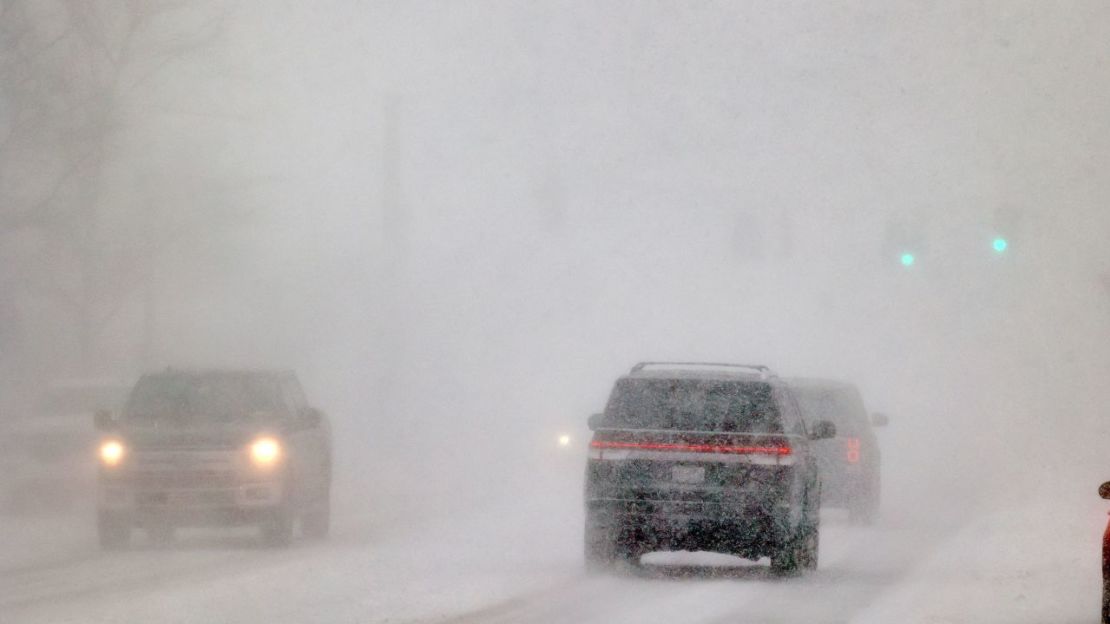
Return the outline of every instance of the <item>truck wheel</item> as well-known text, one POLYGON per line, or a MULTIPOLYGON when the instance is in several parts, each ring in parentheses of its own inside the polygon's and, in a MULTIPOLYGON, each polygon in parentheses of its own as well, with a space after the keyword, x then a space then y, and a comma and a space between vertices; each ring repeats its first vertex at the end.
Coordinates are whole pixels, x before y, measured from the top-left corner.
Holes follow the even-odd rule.
POLYGON ((303 515, 301 521, 301 529, 304 536, 309 538, 320 539, 327 537, 330 530, 330 493, 325 495, 322 501, 318 503, 314 508, 303 515))
POLYGON ((101 548, 107 550, 120 550, 129 544, 132 527, 129 519, 121 514, 102 511, 98 512, 97 527, 99 543, 101 548))
POLYGON ((269 547, 287 547, 292 543, 294 525, 293 516, 287 507, 283 507, 273 511, 260 525, 260 531, 263 543, 269 547))

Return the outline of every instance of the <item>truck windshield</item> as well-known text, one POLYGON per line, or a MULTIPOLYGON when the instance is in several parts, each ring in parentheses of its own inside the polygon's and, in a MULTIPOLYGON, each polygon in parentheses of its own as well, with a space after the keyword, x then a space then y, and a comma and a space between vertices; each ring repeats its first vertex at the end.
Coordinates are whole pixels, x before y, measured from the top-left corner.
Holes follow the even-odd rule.
POLYGON ((689 379, 623 379, 617 382, 605 411, 603 422, 605 426, 635 429, 671 429, 675 430, 764 433, 782 433, 781 421, 769 385, 756 382, 689 379))
POLYGON ((127 422, 135 424, 165 424, 182 426, 212 424, 244 424, 273 421, 289 416, 282 402, 278 380, 265 375, 234 374, 230 375, 168 375, 148 376, 141 379, 131 394, 123 417, 127 422))

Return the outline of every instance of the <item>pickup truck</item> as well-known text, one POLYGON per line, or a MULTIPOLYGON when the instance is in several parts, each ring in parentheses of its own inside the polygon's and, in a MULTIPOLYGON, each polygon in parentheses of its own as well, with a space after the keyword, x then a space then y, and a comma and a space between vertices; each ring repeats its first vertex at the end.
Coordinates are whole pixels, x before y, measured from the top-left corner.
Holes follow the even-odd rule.
POLYGON ((172 541, 176 527, 258 525, 264 542, 275 547, 290 544, 297 524, 306 537, 323 537, 328 533, 330 517, 331 439, 329 423, 323 413, 307 404, 296 374, 286 371, 222 370, 166 371, 142 376, 132 390, 121 413, 97 412, 95 423, 102 436, 99 446, 98 533, 102 548, 120 549, 129 542, 133 529, 142 528, 153 542, 172 541))

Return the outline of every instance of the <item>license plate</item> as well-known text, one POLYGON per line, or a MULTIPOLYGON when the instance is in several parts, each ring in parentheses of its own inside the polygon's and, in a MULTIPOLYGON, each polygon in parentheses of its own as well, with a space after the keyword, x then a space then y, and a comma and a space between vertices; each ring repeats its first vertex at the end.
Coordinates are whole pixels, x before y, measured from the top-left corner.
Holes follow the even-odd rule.
POLYGON ((698 466, 674 466, 672 469, 672 480, 677 483, 696 484, 704 483, 705 477, 705 468, 698 466))

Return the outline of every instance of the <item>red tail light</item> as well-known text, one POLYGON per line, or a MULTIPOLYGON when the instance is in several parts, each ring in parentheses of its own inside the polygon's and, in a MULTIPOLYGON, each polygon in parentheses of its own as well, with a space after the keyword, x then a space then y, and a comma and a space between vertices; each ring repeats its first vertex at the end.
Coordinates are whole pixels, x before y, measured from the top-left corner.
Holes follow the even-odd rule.
POLYGON ((644 450, 684 452, 733 454, 750 454, 784 456, 792 454, 792 448, 786 445, 764 446, 748 446, 701 444, 650 442, 632 442, 596 440, 590 442, 590 448, 618 450, 644 450))
POLYGON ((845 439, 846 447, 846 459, 848 463, 855 464, 859 462, 861 457, 861 443, 859 438, 854 438, 850 437, 845 439))

